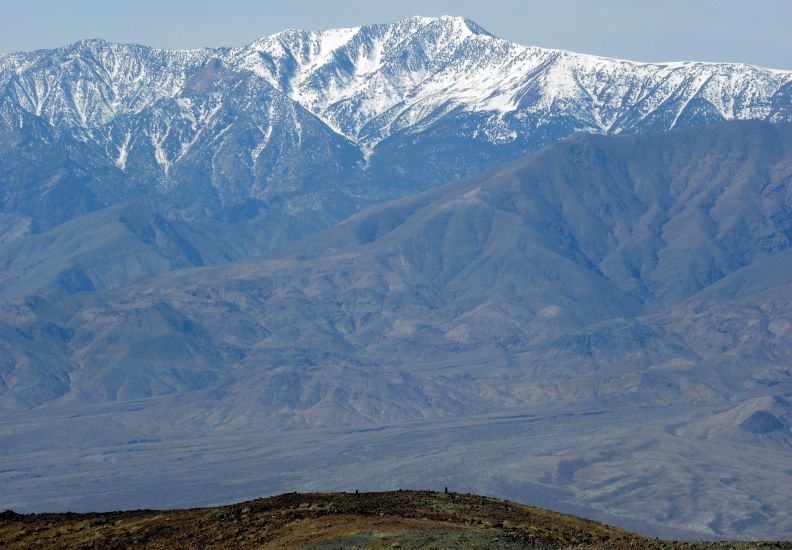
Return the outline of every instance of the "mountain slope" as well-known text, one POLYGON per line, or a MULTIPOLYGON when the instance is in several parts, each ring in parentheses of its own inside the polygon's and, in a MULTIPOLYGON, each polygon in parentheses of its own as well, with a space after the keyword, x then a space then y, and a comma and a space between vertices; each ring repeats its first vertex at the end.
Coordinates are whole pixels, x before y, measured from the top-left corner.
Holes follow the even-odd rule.
MULTIPOLYGON (((710 368, 726 368, 718 337, 708 326, 679 328, 712 308, 718 319, 744 302, 720 298, 715 289, 765 261, 786 258, 792 232, 788 183, 792 174, 792 133, 789 126, 742 122, 662 135, 613 138, 578 136, 494 172, 367 211, 288 251, 222 268, 175 273, 147 284, 89 296, 50 296, 46 302, 20 301, 3 306, 3 319, 26 334, 54 324, 70 336, 51 343, 65 364, 78 363, 69 399, 94 401, 149 397, 222 379, 228 385, 220 401, 238 412, 225 411, 220 425, 254 405, 263 414, 309 423, 418 417, 502 406, 510 401, 615 397, 660 402, 738 393, 710 368), (634 380, 634 395, 625 394, 617 380, 634 380), (509 391, 492 377, 501 372, 511 381, 509 391), (686 368, 652 370, 681 362, 686 368), (439 365, 455 365, 438 378, 439 365), (353 380, 362 375, 359 395, 353 380), (340 379, 348 389, 336 392, 340 379)), ((782 331, 756 337, 748 364, 782 365, 790 352, 782 331)), ((785 279, 745 298, 747 304, 769 293, 777 310, 763 315, 785 315, 785 279)), ((16 395, 13 380, 18 368, 10 361, 6 397, 16 395)), ((733 373, 738 387, 754 373, 733 373)))
POLYGON ((100 290, 143 281, 174 270, 225 263, 245 256, 244 241, 239 237, 236 249, 216 234, 182 222, 168 220, 161 216, 147 212, 135 206, 120 204, 70 220, 48 231, 18 238, 0 247, 0 265, 4 266, 0 279, 0 298, 6 300, 45 293, 51 289, 70 293, 100 290))
MULTIPOLYGON (((264 257, 168 273, 121 288, 68 294, 64 289, 7 301, 0 306, 0 400, 5 413, 0 438, 10 502, 32 509, 41 501, 64 507, 170 506, 219 494, 243 498, 251 492, 315 488, 317 474, 340 490, 356 482, 378 488, 451 480, 468 488, 515 498, 538 498, 598 517, 609 513, 625 525, 634 520, 712 536, 767 536, 789 533, 789 448, 787 403, 792 392, 789 273, 791 224, 792 125, 748 121, 698 127, 651 135, 575 136, 493 171, 361 212, 329 230, 264 257), (85 489, 82 478, 89 470, 114 488, 85 489), (52 472, 53 491, 41 487, 40 471, 52 472)), ((71 223, 15 242, 80 244, 70 236, 71 223)), ((142 241, 122 231, 145 259, 177 239, 142 241)), ((99 222, 69 261, 88 258, 104 227, 99 222)), ((116 230, 125 227, 113 209, 75 220, 76 228, 107 216, 116 230)), ((192 226, 172 226, 171 237, 192 226)))

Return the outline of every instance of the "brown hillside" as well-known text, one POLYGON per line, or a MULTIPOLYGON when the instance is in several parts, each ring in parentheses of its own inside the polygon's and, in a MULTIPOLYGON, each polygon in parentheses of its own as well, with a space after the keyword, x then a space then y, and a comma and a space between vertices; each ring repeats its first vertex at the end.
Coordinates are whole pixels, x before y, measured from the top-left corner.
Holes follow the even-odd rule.
POLYGON ((166 511, 137 511, 79 514, 39 514, 21 515, 8 511, 0 515, 0 547, 9 549, 28 548, 161 548, 171 550, 183 548, 308 548, 315 549, 356 548, 410 548, 601 549, 644 548, 648 549, 761 548, 792 548, 792 543, 685 543, 649 539, 634 533, 595 522, 506 501, 466 494, 447 494, 424 491, 397 491, 380 493, 287 494, 223 507, 166 511))

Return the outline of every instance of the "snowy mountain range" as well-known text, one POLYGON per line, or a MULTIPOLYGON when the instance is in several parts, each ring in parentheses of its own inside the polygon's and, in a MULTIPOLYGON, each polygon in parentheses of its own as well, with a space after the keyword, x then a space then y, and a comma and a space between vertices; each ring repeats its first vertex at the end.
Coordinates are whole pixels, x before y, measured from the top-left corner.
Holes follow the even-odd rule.
POLYGON ((331 225, 366 205, 416 192, 497 166, 576 132, 612 134, 656 131, 735 119, 792 121, 792 73, 745 65, 704 63, 638 63, 520 45, 496 38, 468 19, 412 17, 396 23, 316 32, 291 30, 268 36, 242 48, 169 51, 88 39, 59 49, 0 56, 0 159, 4 163, 2 211, 22 214, 32 227, 49 228, 76 215, 124 201, 138 202, 185 220, 244 222, 257 225, 257 249, 267 249, 331 225))
POLYGON ((317 32, 286 31, 238 48, 169 51, 89 40, 56 49, 0 56, 0 485, 0 506, 26 511, 211 504, 278 491, 430 486, 437 483, 543 504, 658 533, 775 538, 792 534, 789 509, 792 418, 792 73, 736 64, 630 62, 514 44, 494 37, 466 18, 413 18, 396 23, 317 32))

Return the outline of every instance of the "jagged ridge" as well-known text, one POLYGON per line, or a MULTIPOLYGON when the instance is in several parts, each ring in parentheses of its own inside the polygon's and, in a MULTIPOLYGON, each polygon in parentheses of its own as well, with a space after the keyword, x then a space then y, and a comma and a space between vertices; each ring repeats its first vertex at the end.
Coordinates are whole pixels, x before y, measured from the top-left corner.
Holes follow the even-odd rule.
MULTIPOLYGON (((410 18, 395 23, 324 31, 284 31, 241 48, 170 51, 90 40, 55 49, 0 57, 0 112, 7 141, 18 142, 36 131, 52 134, 48 140, 69 153, 64 165, 41 162, 40 177, 48 181, 60 173, 63 186, 78 169, 105 176, 90 184, 78 213, 123 200, 144 201, 188 219, 235 218, 240 208, 262 223, 262 232, 276 232, 280 243, 338 221, 363 206, 427 188, 502 163, 575 132, 615 133, 655 131, 732 119, 792 120, 792 74, 747 65, 710 63, 638 63, 515 44, 493 36, 469 20, 456 17, 410 18), (280 230, 285 220, 297 220, 286 230, 280 230), (43 121, 49 128, 34 130, 43 121)), ((5 200, 4 208, 22 211, 44 227, 66 219, 52 214, 50 206, 5 200)), ((22 162, 18 148, 3 159, 8 167, 22 162)), ((5 185, 14 187, 16 170, 8 169, 5 185)), ((44 151, 26 153, 40 160, 44 151)))

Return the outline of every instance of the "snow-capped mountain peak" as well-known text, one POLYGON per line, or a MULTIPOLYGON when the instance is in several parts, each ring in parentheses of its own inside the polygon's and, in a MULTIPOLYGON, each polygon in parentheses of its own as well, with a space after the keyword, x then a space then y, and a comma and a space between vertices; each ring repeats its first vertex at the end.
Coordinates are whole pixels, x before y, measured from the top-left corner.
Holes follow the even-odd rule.
POLYGON ((390 25, 378 25, 318 32, 289 31, 263 39, 236 52, 240 65, 274 84, 343 135, 369 148, 393 133, 412 127, 420 128, 453 109, 488 113, 489 130, 480 132, 497 142, 519 130, 496 131, 504 115, 521 111, 545 119, 544 113, 567 109, 573 102, 581 120, 576 130, 619 133, 641 123, 660 106, 675 102, 677 110, 667 115, 666 127, 674 127, 693 99, 706 99, 714 109, 709 115, 723 120, 770 117, 773 94, 790 81, 790 72, 771 71, 747 65, 690 62, 657 64, 617 60, 559 50, 523 46, 496 38, 471 21, 460 17, 412 17, 390 25), (632 110, 631 116, 619 117, 626 109, 632 110))
MULTIPOLYGON (((746 65, 722 63, 640 63, 517 44, 495 37, 467 18, 445 16, 408 18, 394 23, 315 31, 290 30, 267 36, 243 47, 171 51, 88 39, 59 49, 13 54, 0 58, 0 118, 9 128, 41 123, 70 143, 69 147, 90 150, 91 163, 103 163, 155 194, 182 193, 191 217, 249 199, 266 202, 279 193, 306 189, 329 174, 306 167, 334 165, 332 175, 350 197, 342 207, 336 204, 337 192, 330 191, 336 212, 326 219, 335 220, 365 204, 456 179, 511 159, 579 131, 610 134, 656 131, 734 119, 792 120, 792 73, 746 65), (185 191, 195 185, 219 197, 185 191)), ((324 209, 325 198, 292 197, 285 208, 292 213, 324 209)))
POLYGON ((59 49, 9 55, 0 65, 3 79, 21 107, 56 124, 94 128, 108 123, 120 115, 140 112, 162 99, 184 95, 189 75, 198 71, 211 59, 218 59, 229 71, 264 80, 307 109, 344 136, 370 148, 395 131, 415 126, 420 128, 453 109, 489 113, 492 124, 508 113, 536 114, 541 121, 561 110, 577 110, 578 129, 602 132, 631 130, 663 105, 676 104, 676 111, 667 115, 666 127, 674 127, 692 100, 707 100, 711 119, 766 118, 773 115, 773 96, 790 81, 790 73, 728 63, 640 63, 515 44, 495 37, 470 20, 462 17, 414 17, 389 24, 314 31, 288 30, 260 39, 245 47, 233 49, 159 50, 142 46, 110 43, 100 39, 84 40, 59 49))

